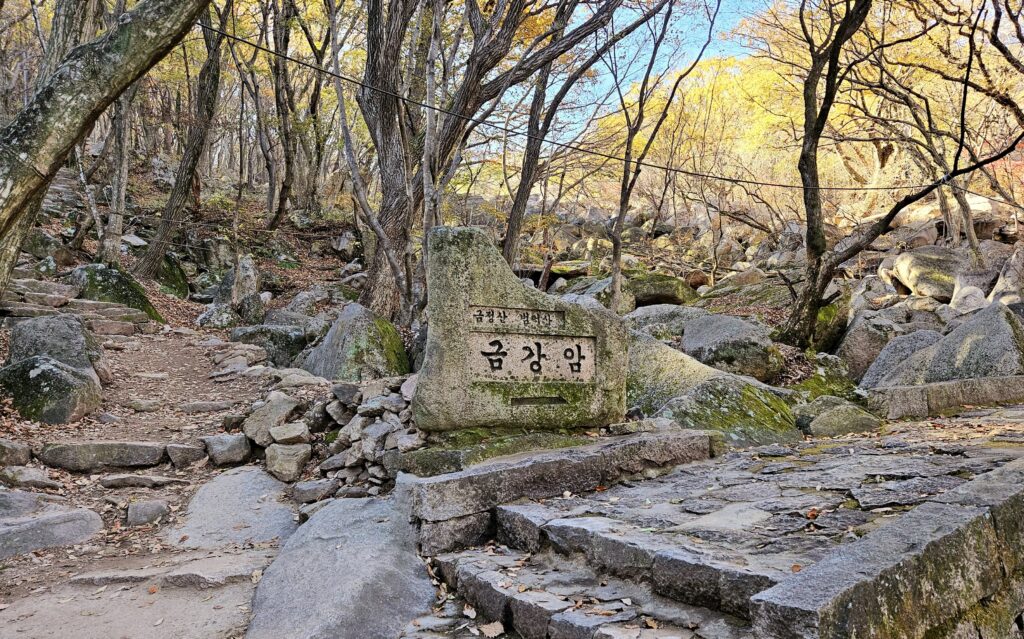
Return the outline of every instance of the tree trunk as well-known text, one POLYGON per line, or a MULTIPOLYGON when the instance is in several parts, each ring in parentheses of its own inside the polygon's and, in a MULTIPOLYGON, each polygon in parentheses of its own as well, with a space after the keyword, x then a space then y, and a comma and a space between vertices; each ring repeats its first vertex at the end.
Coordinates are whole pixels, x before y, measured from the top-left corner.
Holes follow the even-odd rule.
MULTIPOLYGON (((297 147, 292 119, 295 108, 287 62, 279 56, 272 56, 271 67, 274 87, 275 103, 279 121, 279 130, 284 166, 284 172, 278 196, 277 207, 268 225, 268 229, 272 230, 276 229, 288 211, 288 205, 295 177, 295 158, 297 147)), ((274 1, 274 16, 273 39, 275 52, 284 55, 288 55, 290 39, 290 22, 298 12, 292 0, 284 0, 280 6, 274 1)))
POLYGON ((551 69, 550 63, 544 67, 538 75, 531 104, 528 127, 528 136, 520 174, 520 179, 508 219, 505 237, 502 248, 503 256, 510 266, 513 265, 518 251, 519 237, 522 231, 522 225, 532 188, 536 179, 536 174, 542 143, 541 118, 546 99, 546 91, 551 69))
MULTIPOLYGON (((198 77, 195 121, 189 129, 185 150, 175 176, 175 183, 165 205, 157 231, 145 254, 133 270, 139 278, 151 278, 155 276, 168 249, 171 239, 179 224, 187 201, 193 195, 193 183, 197 179, 197 168, 206 144, 207 135, 216 110, 219 91, 221 66, 220 59, 222 36, 204 29, 208 55, 198 77)), ((210 14, 204 14, 201 19, 203 26, 210 26, 210 14)), ((230 2, 221 15, 230 16, 230 2)), ((225 26, 222 18, 221 29, 225 26)))
POLYGON ((95 260, 108 266, 120 266, 120 248, 127 190, 129 156, 127 140, 128 134, 128 121, 130 113, 131 89, 115 101, 113 122, 114 134, 114 169, 112 183, 112 194, 107 222, 102 234, 101 244, 95 260))

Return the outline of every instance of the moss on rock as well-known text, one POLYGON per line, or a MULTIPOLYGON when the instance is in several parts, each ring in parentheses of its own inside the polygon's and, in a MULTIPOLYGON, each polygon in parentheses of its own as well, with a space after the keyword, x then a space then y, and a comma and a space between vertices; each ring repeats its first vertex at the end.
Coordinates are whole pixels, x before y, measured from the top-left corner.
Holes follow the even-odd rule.
POLYGON ((687 304, 699 298, 696 292, 682 279, 669 275, 657 273, 631 272, 625 284, 625 289, 633 295, 638 306, 644 306, 656 304, 687 304))
POLYGON ((0 370, 0 393, 11 398, 13 405, 23 418, 51 424, 60 424, 78 420, 97 408, 103 399, 98 382, 84 372, 49 357, 33 356, 18 361, 0 370))
POLYGON ((152 320, 163 323, 165 321, 149 300, 145 290, 136 280, 120 269, 107 267, 100 264, 89 264, 75 269, 69 277, 73 284, 80 289, 79 298, 121 304, 145 312, 152 320))
POLYGON ((163 291, 180 299, 187 299, 189 294, 189 284, 187 275, 177 259, 167 254, 162 260, 156 273, 155 279, 160 284, 163 291))
POLYGON ((321 341, 298 356, 295 365, 317 375, 334 380, 356 382, 408 374, 410 370, 409 359, 398 331, 391 323, 358 304, 352 303, 347 305, 321 341))
POLYGON ((665 417, 673 420, 685 428, 722 431, 725 435, 725 443, 738 447, 797 441, 803 438, 796 427, 794 415, 785 400, 772 393, 768 388, 755 386, 738 377, 724 376, 707 380, 696 386, 686 394, 670 401, 657 413, 657 417, 665 417))

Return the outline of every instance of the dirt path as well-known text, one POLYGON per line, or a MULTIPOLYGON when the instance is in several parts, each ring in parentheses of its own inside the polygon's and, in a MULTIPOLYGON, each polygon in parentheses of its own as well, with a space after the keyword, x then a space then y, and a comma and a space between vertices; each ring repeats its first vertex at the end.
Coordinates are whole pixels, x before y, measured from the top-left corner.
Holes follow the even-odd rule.
MULTIPOLYGON (((142 335, 105 343, 105 350, 114 372, 114 382, 105 388, 102 408, 80 423, 52 426, 23 422, 5 423, 0 429, 0 436, 30 444, 37 452, 44 444, 58 442, 116 441, 153 441, 165 443, 201 443, 199 437, 222 432, 224 417, 262 397, 261 382, 247 377, 219 383, 210 379, 214 336, 179 330, 150 336, 142 335), (188 413, 181 411, 184 404, 201 401, 232 403, 231 409, 188 413)), ((64 504, 89 508, 102 516, 105 531, 79 546, 36 551, 31 554, 0 561, 0 612, 22 597, 48 592, 84 571, 115 571, 137 567, 139 563, 155 564, 172 562, 182 551, 166 543, 159 534, 179 521, 190 498, 199 487, 223 471, 203 463, 179 470, 167 462, 159 466, 133 471, 111 471, 95 474, 72 473, 52 468, 46 470, 63 487, 44 492, 64 504), (133 500, 166 500, 172 512, 157 525, 126 528, 123 523, 125 508, 133 500), (106 475, 122 472, 169 477, 184 483, 157 488, 104 488, 99 481, 106 475)))

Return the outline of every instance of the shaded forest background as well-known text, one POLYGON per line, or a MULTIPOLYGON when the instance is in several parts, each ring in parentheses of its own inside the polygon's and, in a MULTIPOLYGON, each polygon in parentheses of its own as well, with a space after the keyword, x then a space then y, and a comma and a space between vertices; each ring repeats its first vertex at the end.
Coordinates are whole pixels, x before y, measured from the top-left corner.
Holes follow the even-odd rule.
MULTIPOLYGON (((358 278, 363 304, 408 326, 425 306, 422 233, 437 223, 488 227, 513 266, 546 288, 559 263, 583 260, 613 276, 613 309, 623 269, 660 270, 707 284, 775 251, 804 273, 791 284, 802 292, 780 336, 805 345, 832 280, 898 219, 924 209, 941 212, 940 243, 967 246, 979 262, 977 217, 1017 218, 1024 177, 1016 145, 1024 125, 1020 1, 915 0, 718 3, 662 0, 589 2, 468 1, 215 0, 180 44, 106 108, 63 164, 62 179, 88 193, 86 207, 41 220, 79 256, 124 267, 144 280, 164 275, 166 256, 188 265, 193 252, 257 253, 269 274, 320 265, 309 277, 358 278), (124 253, 122 241, 143 228, 149 241, 145 250, 124 253), (366 272, 337 274, 336 267, 357 254, 360 244, 366 272)), ((124 0, 0 0, 0 124, 9 122, 24 109, 67 52, 108 32, 135 3, 124 0)), ((7 278, 39 215, 24 215, 0 237, 0 274, 7 278)))

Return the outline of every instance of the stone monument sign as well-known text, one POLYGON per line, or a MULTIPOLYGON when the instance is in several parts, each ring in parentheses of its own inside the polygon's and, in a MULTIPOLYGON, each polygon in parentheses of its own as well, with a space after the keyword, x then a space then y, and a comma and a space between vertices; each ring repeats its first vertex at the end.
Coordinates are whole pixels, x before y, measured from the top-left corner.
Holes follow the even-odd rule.
POLYGON ((610 312, 585 308, 545 294, 521 283, 486 234, 473 228, 436 227, 428 238, 428 333, 426 349, 413 406, 417 427, 429 431, 446 431, 471 428, 504 428, 549 429, 601 426, 621 419, 625 411, 627 332, 620 320, 610 312))

